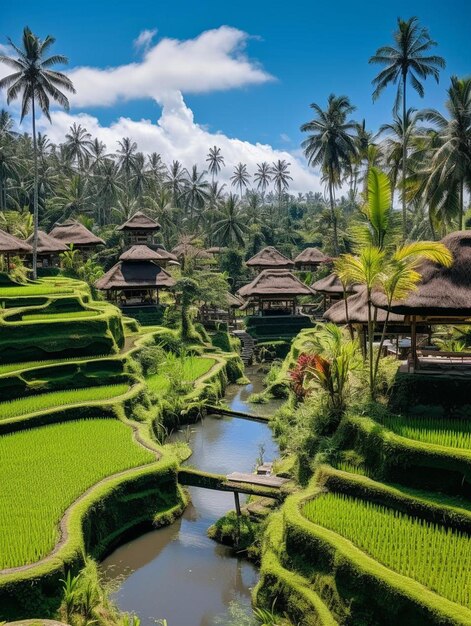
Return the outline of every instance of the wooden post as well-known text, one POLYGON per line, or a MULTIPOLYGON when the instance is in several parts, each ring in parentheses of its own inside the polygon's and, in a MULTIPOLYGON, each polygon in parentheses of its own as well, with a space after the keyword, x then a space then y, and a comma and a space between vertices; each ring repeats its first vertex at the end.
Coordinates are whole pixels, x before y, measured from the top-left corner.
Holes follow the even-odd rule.
POLYGON ((241 510, 240 506, 239 493, 236 491, 234 491, 234 498, 237 516, 240 517, 241 515, 241 510))
POLYGON ((413 366, 415 371, 417 363, 417 344, 416 321, 416 316, 412 316, 411 323, 411 350, 413 366))

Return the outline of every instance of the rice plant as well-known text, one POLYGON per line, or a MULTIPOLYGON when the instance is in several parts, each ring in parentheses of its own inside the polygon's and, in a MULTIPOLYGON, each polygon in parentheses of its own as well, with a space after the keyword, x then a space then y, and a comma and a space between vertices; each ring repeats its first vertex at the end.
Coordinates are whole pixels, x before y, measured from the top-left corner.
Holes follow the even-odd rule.
POLYGON ((0 420, 6 419, 68 405, 73 404, 81 404, 94 401, 107 400, 124 394, 130 387, 126 384, 116 384, 71 390, 63 390, 20 398, 5 402, 0 403, 0 420))
POLYGON ((208 372, 215 363, 214 359, 206 357, 186 356, 183 360, 177 355, 168 352, 165 363, 163 363, 158 373, 147 377, 146 382, 149 390, 158 395, 162 395, 170 391, 174 381, 178 380, 178 384, 188 384, 193 382, 208 372))
POLYGON ((11 434, 0 437, 0 456, 2 467, 0 474, 0 569, 34 562, 48 554, 58 540, 58 523, 67 507, 88 488, 105 477, 126 469, 146 464, 154 460, 154 455, 134 442, 131 429, 116 419, 96 418, 63 423, 11 434))
POLYGON ((72 312, 50 313, 45 312, 41 313, 33 314, 25 314, 22 318, 22 322, 40 321, 63 320, 61 319, 68 320, 79 318, 86 318, 95 317, 100 314, 99 311, 89 310, 85 310, 72 312))
POLYGON ((391 430, 401 436, 419 441, 448 447, 464 449, 471 449, 471 420, 428 417, 418 417, 388 416, 381 419, 382 423, 391 430))
POLYGON ((464 534, 399 512, 382 506, 341 494, 329 493, 309 501, 304 508, 304 514, 311 521, 334 531, 352 542, 359 548, 389 568, 403 575, 416 580, 435 592, 457 603, 471 608, 471 538, 464 534))

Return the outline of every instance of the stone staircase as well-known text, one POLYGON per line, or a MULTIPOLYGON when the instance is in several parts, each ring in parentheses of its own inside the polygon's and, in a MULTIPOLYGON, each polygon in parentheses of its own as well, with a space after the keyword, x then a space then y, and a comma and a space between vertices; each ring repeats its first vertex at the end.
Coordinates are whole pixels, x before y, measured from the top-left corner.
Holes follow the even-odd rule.
POLYGON ((231 333, 241 341, 241 358, 245 366, 252 363, 255 343, 253 338, 248 333, 243 330, 235 330, 231 333))

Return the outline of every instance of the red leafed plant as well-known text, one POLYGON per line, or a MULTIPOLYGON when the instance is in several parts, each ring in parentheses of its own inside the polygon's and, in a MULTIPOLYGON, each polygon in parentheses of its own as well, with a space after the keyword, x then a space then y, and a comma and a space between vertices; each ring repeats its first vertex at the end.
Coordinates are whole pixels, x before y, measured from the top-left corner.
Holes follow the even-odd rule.
POLYGON ((317 354, 312 354, 302 353, 298 358, 295 368, 289 372, 292 383, 293 390, 299 400, 303 399, 313 390, 309 386, 305 385, 306 380, 310 380, 314 377, 326 380, 330 378, 330 363, 324 358, 317 354))

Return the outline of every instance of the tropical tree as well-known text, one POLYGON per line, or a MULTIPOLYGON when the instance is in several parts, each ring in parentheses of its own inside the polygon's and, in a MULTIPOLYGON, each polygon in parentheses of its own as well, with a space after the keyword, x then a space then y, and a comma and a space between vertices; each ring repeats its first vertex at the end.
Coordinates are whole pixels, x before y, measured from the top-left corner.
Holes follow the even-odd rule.
POLYGON ((234 244, 243 247, 245 242, 244 237, 248 230, 245 221, 243 212, 239 208, 237 196, 230 193, 220 213, 220 218, 214 224, 214 229, 213 234, 215 239, 219 241, 224 246, 230 246, 234 244))
POLYGON ((172 194, 172 203, 174 207, 180 207, 180 202, 186 181, 186 171, 178 160, 174 160, 171 164, 168 170, 167 179, 166 183, 172 194))
MULTIPOLYGON (((395 45, 380 47, 368 62, 385 66, 372 81, 375 88, 373 94, 373 100, 377 99, 384 89, 390 84, 398 85, 394 108, 394 112, 397 113, 402 102, 402 120, 406 120, 407 106, 407 85, 408 81, 422 99, 424 95, 424 89, 421 81, 432 75, 438 84, 439 78, 439 71, 445 67, 445 61, 442 57, 430 54, 430 50, 438 44, 431 39, 428 30, 420 25, 417 17, 412 17, 407 20, 398 19, 397 23, 398 27, 394 34, 395 45)), ((407 164, 407 141, 403 141, 402 151, 402 200, 403 240, 407 240, 407 218, 405 190, 406 186, 407 164)))
POLYGON ((465 191, 471 192, 471 78, 461 79, 452 75, 446 106, 448 117, 435 110, 426 110, 423 114, 426 119, 434 123, 439 132, 438 143, 432 153, 432 159, 427 183, 425 187, 425 193, 431 204, 440 209, 445 213, 458 217, 459 228, 463 229, 463 220, 465 208, 465 191))
POLYGON ((356 254, 343 254, 334 263, 336 273, 345 284, 358 284, 364 286, 367 300, 368 342, 368 361, 370 393, 374 399, 380 358, 390 314, 386 314, 378 353, 375 360, 373 348, 374 324, 372 295, 375 291, 384 292, 388 306, 396 299, 405 299, 410 292, 414 290, 421 277, 419 270, 421 262, 425 259, 447 266, 451 266, 452 260, 450 252, 442 243, 426 241, 413 242, 401 247, 397 246, 394 236, 391 186, 387 175, 376 168, 371 168, 368 175, 368 188, 367 201, 363 210, 366 222, 363 228, 357 231, 356 254))
POLYGON ((333 230, 334 251, 337 256, 339 249, 339 244, 335 206, 335 188, 341 185, 342 175, 349 167, 351 160, 356 154, 356 148, 353 133, 355 129, 355 123, 346 118, 356 109, 351 104, 348 97, 331 94, 328 99, 327 109, 323 110, 316 102, 310 105, 315 114, 314 118, 301 126, 301 131, 309 134, 307 139, 301 143, 309 165, 320 168, 324 181, 327 185, 328 189, 333 230))
POLYGON ((91 135, 86 129, 79 124, 73 123, 65 137, 65 147, 71 160, 76 162, 79 167, 83 167, 85 160, 91 153, 90 149, 92 144, 91 135))
POLYGON ((21 122, 31 110, 34 159, 34 196, 33 205, 34 225, 33 248, 33 278, 37 278, 37 248, 39 219, 38 214, 38 164, 35 107, 37 103, 45 117, 51 122, 49 109, 51 98, 68 111, 69 103, 67 98, 60 89, 75 93, 73 85, 69 78, 62 73, 51 69, 55 64, 68 64, 68 59, 62 55, 45 56, 56 40, 48 35, 43 41, 33 33, 28 26, 23 29, 22 48, 18 47, 8 38, 9 44, 17 54, 17 58, 4 55, 0 55, 0 61, 12 68, 14 72, 0 80, 0 89, 7 89, 7 104, 21 96, 21 122))
POLYGON ((129 185, 129 181, 134 170, 136 162, 137 143, 126 137, 118 142, 119 147, 116 153, 116 157, 120 172, 124 174, 127 188, 129 185))
POLYGON ((239 188, 240 199, 242 200, 243 196, 243 190, 248 186, 250 175, 247 170, 247 164, 238 163, 234 170, 234 173, 231 177, 231 186, 238 186, 239 188))
POLYGON ((202 209, 210 196, 210 186, 208 182, 205 178, 206 171, 202 172, 198 171, 197 165, 193 165, 190 172, 186 171, 187 175, 184 185, 183 196, 187 208, 190 212, 190 220, 193 227, 193 222, 194 212, 202 209))
POLYGON ((219 173, 221 169, 225 164, 224 158, 221 153, 221 149, 215 145, 214 147, 210 148, 205 162, 208 162, 208 169, 212 177, 212 182, 214 183, 216 177, 219 173))
POLYGON ((254 180, 257 184, 257 188, 264 194, 272 179, 272 169, 269 163, 263 162, 257 165, 257 170, 254 176, 254 180))
POLYGON ((293 180, 290 175, 290 171, 289 169, 290 163, 288 163, 284 160, 279 160, 274 162, 272 166, 272 178, 278 197, 280 214, 281 212, 282 198, 284 193, 288 190, 289 186, 289 181, 293 180))

